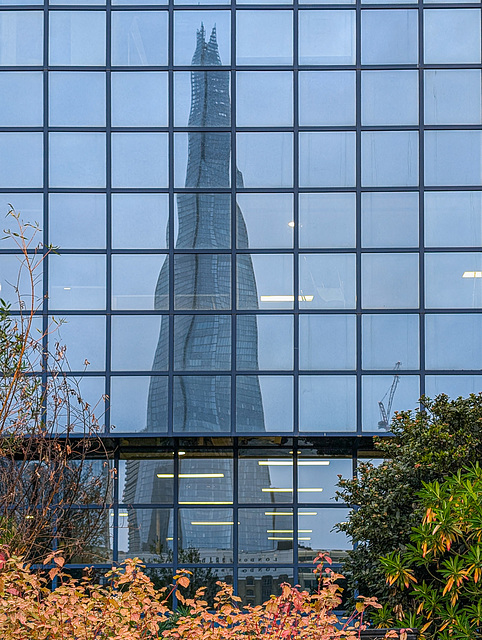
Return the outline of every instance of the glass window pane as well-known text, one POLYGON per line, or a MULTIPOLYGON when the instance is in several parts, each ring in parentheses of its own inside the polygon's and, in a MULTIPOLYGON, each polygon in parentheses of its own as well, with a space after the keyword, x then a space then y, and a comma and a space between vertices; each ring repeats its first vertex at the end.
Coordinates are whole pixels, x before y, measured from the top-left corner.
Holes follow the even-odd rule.
POLYGON ((427 369, 458 370, 480 370, 480 363, 482 359, 482 316, 478 314, 431 314, 426 316, 426 343, 425 363, 427 369))
POLYGON ((482 304, 482 253, 426 253, 425 258, 425 300, 427 308, 480 308, 482 304))
POLYGON ((226 71, 180 71, 174 73, 174 125, 180 127, 195 126, 226 127, 230 126, 230 73, 226 71), (199 109, 200 102, 192 97, 192 87, 198 88, 205 86, 208 99, 206 106, 216 103, 216 109, 199 109))
POLYGON ((22 263, 21 256, 17 254, 0 254, 0 285, 1 297, 6 303, 11 305, 12 309, 17 309, 21 306, 25 309, 29 310, 34 309, 41 303, 42 297, 42 266, 39 264, 39 269, 34 272, 38 278, 34 286, 34 293, 33 298, 27 269, 21 267, 22 263))
MULTIPOLYGON (((232 504, 233 498, 233 466, 232 453, 224 450, 217 451, 213 454, 208 448, 202 451, 186 452, 179 460, 179 504, 232 504), (208 479, 205 483, 199 481, 200 474, 208 479)), ((204 516, 209 512, 203 510, 204 516)))
POLYGON ((355 72, 351 71, 299 71, 299 125, 304 126, 333 125, 355 125, 355 72))
POLYGON ((236 12, 236 64, 241 65, 290 65, 293 61, 292 23, 293 19, 292 11, 282 10, 261 10, 251 11, 245 10, 236 12))
POLYGON ((480 131, 450 131, 426 131, 424 136, 425 144, 425 184, 435 186, 478 185, 482 184, 481 172, 482 168, 481 150, 482 144, 482 136, 480 131))
POLYGON ((231 193, 179 193, 175 195, 174 205, 174 225, 175 247, 179 249, 225 249, 231 247, 231 193))
POLYGON ((192 132, 188 133, 174 133, 174 186, 180 188, 184 187, 193 188, 205 188, 230 187, 230 179, 231 137, 229 132, 192 132))
POLYGON ((141 133, 128 133, 112 133, 112 187, 146 188, 168 187, 168 134, 159 132, 141 133))
POLYGON ((61 248, 79 248, 100 249, 105 248, 106 200, 104 194, 83 193, 58 193, 49 195, 49 239, 52 244, 61 248))
POLYGON ((236 431, 241 432, 285 432, 293 430, 293 376, 254 376, 236 376, 236 431))
MULTIPOLYGON (((342 459, 328 459, 320 456, 317 451, 313 451, 312 455, 307 451, 301 450, 301 454, 298 459, 298 501, 304 503, 325 503, 334 502, 339 477, 350 478, 353 476, 352 458, 342 459)), ((309 534, 313 531, 303 531, 307 525, 306 515, 302 517, 300 513, 301 528, 300 534, 309 534)))
MULTIPOLYGON (((133 557, 138 557, 144 562, 155 563, 172 562, 172 549, 173 541, 172 525, 173 513, 171 509, 133 509, 128 507, 119 509, 118 515, 119 519, 118 526, 118 558, 120 562, 133 557)), ((166 576, 165 579, 168 584, 171 578, 166 576)))
MULTIPOLYGON (((271 509, 239 509, 238 514, 238 561, 243 564, 292 562, 293 517, 291 509, 282 507, 275 507, 271 509)), ((252 596, 248 595, 250 587, 246 585, 245 590, 249 601, 254 595, 255 588, 252 596)))
POLYGON ((43 81, 41 72, 5 72, 0 73, 0 126, 43 126, 43 81))
POLYGON ((342 309, 350 309, 356 306, 356 263, 354 254, 301 254, 300 259, 299 288, 299 304, 301 309, 325 309, 329 308, 342 309))
POLYGON ((424 13, 424 63, 448 64, 481 63, 481 32, 480 25, 481 13, 479 9, 426 9, 424 13))
POLYGON ((293 187, 293 140, 292 133, 284 132, 250 132, 248 133, 236 133, 236 144, 237 166, 239 170, 237 177, 237 188, 248 187, 293 187))
POLYGON ((51 11, 49 17, 49 64, 56 66, 100 66, 105 65, 106 57, 106 16, 104 11, 51 11))
POLYGON ((106 93, 105 88, 106 77, 104 72, 49 72, 49 126, 105 126, 106 119, 105 108, 106 93))
POLYGON ((168 348, 157 349, 162 322, 162 333, 168 332, 169 320, 167 316, 147 315, 140 316, 131 315, 127 316, 112 316, 112 345, 111 366, 113 371, 162 371, 168 369, 168 348))
POLYGON ((125 504, 168 504, 173 502, 174 474, 173 451, 160 451, 154 454, 143 451, 141 461, 137 457, 119 460, 117 464, 118 469, 119 501, 125 504))
MULTIPOLYGON (((260 451, 241 450, 239 455, 238 468, 238 498, 240 503, 258 504, 263 503, 269 505, 275 503, 288 503, 293 501, 293 466, 292 455, 280 448, 272 450, 260 451)), ((272 511, 271 507, 265 511, 272 511)), ((290 511, 290 509, 283 509, 283 511, 290 511)))
MULTIPOLYGON (((232 509, 212 509, 208 512, 201 509, 179 509, 179 537, 178 542, 180 559, 185 555, 194 556, 195 562, 207 562, 228 563, 233 561, 233 529, 234 525, 232 509)), ((195 489, 199 492, 198 482, 195 489)))
POLYGON ((395 412, 415 409, 420 394, 419 387, 419 376, 395 375, 391 376, 387 375, 377 376, 363 376, 362 381, 362 427, 364 431, 378 432, 379 431, 390 431, 390 424, 395 412))
POLYGON ((174 64, 182 66, 196 66, 229 65, 231 61, 231 17, 229 11, 199 11, 176 11, 174 15, 174 64))
POLYGON ((104 133, 90 132, 50 132, 49 137, 49 181, 51 187, 79 187, 104 188, 106 183, 106 142, 104 133))
POLYGON ((355 11, 341 10, 306 10, 299 13, 299 36, 300 40, 299 49, 299 64, 315 64, 346 65, 355 64, 356 51, 355 42, 355 11))
POLYGON ((299 376, 299 431, 314 432, 344 432, 356 430, 356 376, 339 375, 335 376, 299 376))
MULTIPOLYGON (((2 192, 0 195, 0 214, 6 216, 12 205, 23 221, 43 221, 43 194, 39 193, 14 193, 2 192)), ((17 249, 18 246, 13 237, 3 237, 0 245, 1 249, 17 249)), ((24 231, 26 239, 35 236, 35 228, 29 228, 24 231)), ((40 240, 40 236, 37 236, 37 240, 40 240)))
POLYGON ((308 314, 299 316, 299 367, 303 370, 354 370, 356 366, 356 317, 351 315, 315 315, 308 314))
POLYGON ((111 76, 112 88, 112 126, 167 126, 168 122, 167 89, 167 73, 157 72, 113 72, 111 76))
POLYGON ((478 394, 482 386, 482 376, 471 375, 473 376, 464 375, 448 376, 439 375, 437 376, 426 376, 425 381, 426 385, 426 389, 425 393, 428 397, 433 398, 442 393, 447 394, 450 398, 455 399, 461 396, 466 397, 470 394, 478 394))
POLYGON ((284 193, 274 194, 263 193, 255 194, 237 194, 237 248, 291 248, 293 244, 293 232, 294 228, 293 215, 293 195, 284 193))
POLYGON ((168 284, 169 280, 168 261, 168 256, 164 255, 112 255, 112 309, 153 309, 162 310, 168 308, 168 284))
MULTIPOLYGON (((83 376, 79 378, 69 377, 67 379, 68 386, 75 391, 72 402, 78 406, 77 394, 82 400, 88 404, 94 422, 98 418, 98 428, 100 434, 104 433, 103 421, 105 416, 105 378, 98 376, 83 376)), ((65 405, 59 409, 57 406, 57 416, 56 420, 58 425, 68 425, 72 420, 72 409, 65 405)), ((83 434, 87 435, 87 427, 82 420, 75 420, 73 426, 72 433, 83 434)), ((51 407, 47 407, 47 416, 49 420, 52 415, 51 407)), ((93 433, 91 428, 90 433, 93 433)))
POLYGON ((236 366, 238 370, 289 370, 293 368, 293 315, 273 315, 237 315, 236 345, 236 366))
POLYGON ((106 268, 105 255, 58 255, 50 254, 49 259, 49 306, 50 310, 59 309, 105 309, 106 299, 106 268))
POLYGON ((168 15, 166 11, 114 11, 112 15, 112 64, 118 66, 156 66, 167 65, 168 54, 167 49, 167 21, 168 15))
POLYGON ((43 11, 0 11, 0 32, 2 36, 0 40, 0 66, 26 65, 43 65, 43 11))
POLYGON ((0 187, 12 188, 37 187, 43 187, 43 141, 41 133, 27 132, 23 133, 11 132, 0 132, 0 187))
MULTIPOLYGON (((317 511, 302 509, 298 512, 298 556, 299 562, 312 563, 319 552, 327 552, 334 562, 343 562, 346 550, 352 549, 352 544, 346 534, 333 530, 337 523, 348 520, 349 509, 321 508, 317 511)), ((309 589, 309 585, 303 584, 302 574, 300 570, 300 581, 303 589, 309 589)), ((311 568, 310 582, 315 578, 311 568)))
POLYGON ((236 118, 237 126, 293 126, 293 74, 289 71, 264 71, 242 72, 238 71, 236 75, 236 118))
POLYGON ((300 158, 299 176, 300 186, 305 187, 346 187, 355 186, 355 154, 356 136, 355 132, 301 132, 299 136, 300 158))
POLYGON ((179 432, 230 432, 231 428, 231 376, 205 376, 175 376, 173 394, 173 430, 179 432))
POLYGON ((392 192, 388 193, 362 193, 362 247, 418 247, 419 225, 418 213, 419 203, 419 194, 415 192, 408 192, 402 193, 392 192))
POLYGON ((51 353, 55 353, 56 343, 65 348, 64 360, 67 370, 83 372, 101 371, 105 369, 106 328, 105 316, 85 315, 81 316, 69 315, 62 319, 61 324, 52 328, 49 334, 49 348, 51 353))
POLYGON ((231 369, 231 315, 207 315, 197 314, 195 315, 183 315, 174 317, 174 369, 180 371, 219 371, 231 369))
POLYGON ((424 102, 425 124, 481 124, 481 74, 479 69, 435 69, 424 71, 424 102))
POLYGON ((354 193, 301 193, 299 197, 299 246, 305 248, 345 248, 354 247, 356 242, 355 234, 356 230, 356 197, 354 193))
POLYGON ((175 309, 192 310, 229 310, 231 306, 231 255, 215 254, 186 254, 184 255, 176 255, 174 259, 174 303, 175 309))
POLYGON ((394 308, 416 308, 419 304, 418 254, 406 254, 402 253, 396 254, 372 254, 364 253, 362 257, 362 307, 375 309, 394 308))
POLYGON ((393 132, 375 131, 371 132, 365 131, 362 135, 362 185, 370 187, 375 186, 417 186, 419 181, 418 148, 418 132, 412 131, 401 131, 393 132))
POLYGON ((364 370, 392 370, 397 364, 401 370, 417 369, 419 365, 419 315, 385 314, 365 314, 362 318, 362 365, 364 370))
POLYGON ((168 194, 124 193, 112 194, 112 248, 128 249, 145 248, 162 249, 167 247, 168 224, 168 194))
POLYGON ((362 125, 418 125, 418 72, 414 70, 398 70, 396 71, 363 71, 361 87, 362 107, 362 125))
POLYGON ((111 380, 110 407, 111 430, 115 432, 150 432, 163 433, 167 432, 168 400, 168 376, 113 376, 111 380))
POLYGON ((389 10, 366 10, 362 12, 362 43, 361 56, 362 64, 418 64, 418 12, 414 10, 391 9, 389 10))
POLYGON ((425 245, 429 247, 451 247, 480 246, 482 242, 482 193, 475 191, 452 191, 450 192, 426 192, 424 209, 425 225, 425 245))
POLYGON ((272 254, 268 255, 256 254, 237 255, 237 308, 242 309, 292 309, 294 300, 293 289, 293 259, 291 255, 285 254, 280 255, 272 254))

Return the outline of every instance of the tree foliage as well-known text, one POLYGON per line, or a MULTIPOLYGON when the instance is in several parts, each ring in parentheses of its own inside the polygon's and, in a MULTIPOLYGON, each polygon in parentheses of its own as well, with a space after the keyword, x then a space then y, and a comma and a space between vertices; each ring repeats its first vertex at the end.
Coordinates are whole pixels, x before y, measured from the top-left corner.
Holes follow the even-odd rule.
MULTIPOLYGON (((387 584, 379 558, 393 551, 404 552, 410 541, 411 529, 420 522, 424 510, 417 496, 424 482, 441 481, 467 464, 482 459, 482 394, 451 400, 443 393, 434 400, 421 398, 421 408, 413 412, 400 412, 393 418, 391 430, 394 436, 375 437, 375 449, 384 462, 378 465, 368 462, 359 464, 356 479, 339 479, 337 498, 353 507, 346 522, 338 524, 337 528, 350 536, 356 544, 356 548, 349 552, 345 567, 349 588, 352 592, 357 590, 377 597, 399 616, 412 605, 412 597, 408 591, 392 591, 387 584)), ((415 576, 422 578, 423 568, 414 568, 415 576)))

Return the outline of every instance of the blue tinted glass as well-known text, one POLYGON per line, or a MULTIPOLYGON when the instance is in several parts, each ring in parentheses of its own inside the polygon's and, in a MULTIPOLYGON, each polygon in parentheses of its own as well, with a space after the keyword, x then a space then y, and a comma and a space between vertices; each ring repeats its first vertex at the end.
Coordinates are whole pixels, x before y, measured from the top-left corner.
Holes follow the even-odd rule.
POLYGON ((415 186, 419 183, 418 148, 418 131, 388 132, 381 131, 371 132, 364 131, 362 135, 362 185, 370 187, 375 186, 415 186))
POLYGON ((356 49, 355 42, 355 11, 319 10, 300 11, 299 18, 299 64, 315 64, 346 65, 355 64, 356 49))
POLYGON ((238 65, 252 65, 256 64, 269 65, 293 64, 293 56, 292 11, 263 10, 250 11, 236 11, 236 61, 238 65))
POLYGON ((229 193, 205 193, 177 193, 174 201, 174 235, 176 248, 222 249, 231 247, 231 197, 229 193))
POLYGON ((425 361, 427 369, 456 370, 475 370, 480 371, 480 363, 482 359, 482 316, 478 314, 439 314, 426 316, 426 346, 425 361))
POLYGON ((49 257, 49 278, 50 282, 49 293, 49 306, 50 310, 91 309, 101 310, 106 308, 106 260, 104 255, 51 255, 49 257))
POLYGON ((112 255, 112 309, 129 309, 136 310, 141 309, 150 310, 154 309, 161 310, 168 308, 168 285, 169 281, 168 260, 167 255, 112 255), (157 286, 159 281, 161 285, 157 286))
POLYGON ((127 249, 143 248, 160 249, 167 247, 168 199, 168 194, 154 194, 138 193, 134 194, 122 193, 112 194, 112 248, 127 249))
POLYGON ((42 298, 42 263, 35 271, 36 280, 34 284, 34 291, 32 296, 31 284, 29 278, 28 270, 22 266, 22 262, 19 255, 11 254, 0 254, 0 284, 1 298, 14 309, 22 308, 29 310, 36 309, 41 302, 42 298))
MULTIPOLYGON (((216 97, 216 103, 224 105, 222 109, 217 109, 213 112, 207 109, 202 111, 204 117, 209 119, 209 127, 230 127, 231 116, 230 111, 230 71, 204 71, 196 73, 193 77, 200 86, 206 86, 209 94, 210 87, 216 97), (220 94, 225 94, 222 98, 220 94)), ((200 103, 192 101, 191 72, 178 71, 174 73, 174 125, 184 127, 200 125, 198 110, 194 109, 191 114, 191 107, 200 103)))
POLYGON ((399 70, 397 71, 362 71, 362 125, 418 125, 418 72, 414 70, 399 70))
POLYGON ((1 132, 0 137, 0 186, 8 188, 25 187, 41 187, 43 183, 43 142, 41 133, 27 133, 1 132))
POLYGON ((105 134, 89 132, 76 133, 72 132, 51 132, 49 136, 49 181, 51 187, 105 187, 106 175, 106 163, 105 134))
POLYGON ((238 126, 293 126, 293 79, 292 72, 281 71, 277 72, 236 72, 236 120, 238 126))
POLYGON ((434 186, 481 185, 482 181, 481 175, 482 167, 481 149, 482 145, 482 136, 480 131, 426 131, 424 136, 425 144, 425 184, 434 186))
POLYGON ((437 69, 435 70, 425 70, 424 75, 425 90, 424 99, 425 124, 479 124, 481 120, 481 74, 479 69, 437 69))
POLYGON ((343 432, 356 430, 356 376, 337 375, 339 376, 299 376, 299 425, 300 431, 313 432, 343 432))
POLYGON ((201 11, 176 11, 174 15, 174 65, 195 66, 229 65, 231 61, 231 19, 229 11, 201 11))
POLYGON ((224 254, 177 254, 174 259, 174 303, 175 309, 188 310, 229 310, 231 306, 231 259, 229 255, 224 254))
POLYGON ((49 65, 64 66, 86 66, 105 65, 106 56, 105 47, 106 20, 105 13, 101 11, 51 11, 49 19, 49 65))
POLYGON ((230 432, 231 382, 230 376, 175 376, 173 382, 173 430, 179 432, 230 432), (196 402, 189 402, 187 398, 195 398, 196 402), (217 402, 212 402, 214 397, 217 402))
POLYGON ((0 11, 0 31, 2 35, 0 42, 0 66, 21 65, 43 65, 43 11, 0 11))
POLYGON ((387 370, 394 369, 398 362, 401 370, 417 369, 419 365, 419 317, 415 314, 406 315, 398 314, 367 314, 362 317, 362 364, 364 370, 387 370))
POLYGON ((331 125, 355 125, 355 72, 349 71, 299 71, 299 125, 304 126, 331 125))
POLYGON ((167 87, 167 73, 153 72, 115 72, 111 74, 112 90, 112 126, 167 126, 168 122, 167 87))
MULTIPOLYGON (((35 226, 38 224, 40 228, 43 217, 43 196, 39 193, 9 193, 2 192, 0 195, 0 215, 6 216, 12 206, 20 216, 22 220, 31 222, 34 227, 25 229, 25 238, 28 239, 35 235, 35 226)), ((19 248, 14 237, 2 237, 0 247, 2 249, 19 248)), ((14 231, 12 224, 5 221, 3 227, 9 227, 14 231)), ((37 235, 37 241, 41 238, 37 235)))
POLYGON ((388 431, 390 427, 390 422, 396 411, 415 409, 420 394, 419 387, 419 376, 398 375, 392 376, 385 375, 379 376, 363 376, 362 381, 362 427, 364 431, 378 432, 388 431), (394 388, 393 400, 390 404, 390 392, 394 388), (382 412, 380 403, 384 404, 382 412))
POLYGON ((289 254, 271 254, 267 255, 259 254, 244 254, 237 256, 237 305, 239 309, 292 309, 294 300, 293 291, 293 257, 289 254))
POLYGON ((482 253, 426 253, 425 258, 425 300, 427 308, 480 308, 482 304, 482 253))
POLYGON ((43 116, 43 85, 41 72, 4 72, 0 73, 0 126, 42 126, 43 116))
POLYGON ((238 248, 273 248, 282 247, 291 248, 293 244, 293 232, 294 228, 293 215, 293 194, 279 193, 268 193, 250 194, 246 193, 237 195, 237 238, 238 248))
POLYGON ((180 315, 174 317, 174 368, 178 371, 219 371, 231 369, 231 315, 207 315, 197 314, 195 315, 180 315))
POLYGON ((481 59, 481 33, 480 24, 481 14, 479 9, 429 9, 424 11, 424 62, 441 64, 480 63, 481 59))
MULTIPOLYGON (((62 323, 49 333, 49 346, 50 352, 55 353, 56 343, 66 348, 64 360, 67 369, 73 371, 101 371, 105 369, 105 344, 106 340, 105 329, 105 316, 84 315, 80 316, 69 315, 64 317, 62 323)), ((98 401, 103 392, 102 390, 97 399, 98 401)))
POLYGON ((144 187, 148 188, 167 187, 168 183, 168 138, 167 133, 112 133, 112 187, 144 187))
POLYGON ((236 376, 236 431, 241 432, 285 432, 293 430, 293 378, 289 376, 236 376))
POLYGON ((362 43, 361 54, 362 64, 418 64, 418 12, 414 10, 391 10, 366 10, 362 12, 362 43))
POLYGON ((230 187, 230 176, 231 137, 228 132, 192 132, 188 133, 174 133, 174 179, 175 187, 201 188, 206 187, 230 187))
POLYGON ((394 192, 382 193, 362 193, 362 247, 418 247, 419 225, 418 211, 419 207, 419 194, 415 192, 398 193, 394 192))
POLYGON ((330 187, 346 187, 355 186, 355 153, 356 137, 355 132, 300 132, 299 137, 299 148, 300 152, 299 167, 299 178, 300 186, 307 187, 325 186, 330 187))
POLYGON ((478 394, 482 386, 482 376, 469 376, 465 375, 449 376, 438 375, 440 376, 426 376, 425 381, 426 388, 425 393, 428 397, 433 398, 442 393, 447 395, 451 398, 455 399, 461 396, 466 398, 470 393, 478 394))
POLYGON ((49 194, 49 239, 52 244, 61 248, 87 248, 98 249, 105 248, 106 242, 106 199, 104 194, 72 193, 68 194, 62 193, 49 194))
POLYGON ((325 309, 329 308, 340 309, 350 309, 356 307, 356 282, 356 267, 354 254, 300 254, 299 288, 299 304, 301 309, 325 309))
POLYGON ((130 377, 124 376, 113 376, 111 380, 110 407, 110 419, 112 432, 131 432, 148 431, 162 433, 167 431, 167 403, 156 405, 156 410, 148 411, 148 398, 152 388, 162 397, 167 397, 168 376, 134 376, 130 377))
POLYGON ((396 254, 375 254, 364 253, 362 257, 362 307, 367 308, 379 309, 388 308, 417 308, 419 303, 418 266, 418 254, 406 254, 402 253, 396 254))
POLYGON ((482 242, 482 193, 475 191, 451 191, 449 192, 426 192, 424 209, 425 225, 425 245, 432 247, 449 247, 480 246, 482 242))
POLYGON ((167 329, 169 321, 168 316, 148 315, 139 316, 135 315, 112 316, 112 343, 111 364, 113 371, 124 371, 128 370, 137 371, 161 371, 167 369, 168 361, 168 349, 163 350, 162 355, 155 353, 160 334, 161 322, 167 329))
POLYGON ((105 86, 106 78, 104 72, 49 72, 49 126, 105 126, 106 118, 106 110, 105 101, 106 93, 105 86))
POLYGON ((345 248, 354 247, 356 242, 355 236, 356 222, 356 198, 354 193, 301 193, 299 197, 299 246, 305 248, 345 248))
POLYGON ((236 137, 237 145, 236 149, 237 159, 237 166, 242 175, 237 175, 237 187, 291 187, 293 183, 293 139, 291 133, 281 132, 251 132, 249 133, 238 133, 236 137))
POLYGON ((236 365, 238 370, 289 370, 293 368, 293 315, 237 315, 236 352, 236 365))
POLYGON ((112 64, 116 66, 129 66, 133 65, 142 66, 167 65, 167 11, 114 11, 112 15, 112 64))
POLYGON ((307 314, 299 316, 299 332, 300 336, 299 355, 299 367, 303 370, 351 370, 356 368, 356 317, 351 315, 315 315, 307 314))

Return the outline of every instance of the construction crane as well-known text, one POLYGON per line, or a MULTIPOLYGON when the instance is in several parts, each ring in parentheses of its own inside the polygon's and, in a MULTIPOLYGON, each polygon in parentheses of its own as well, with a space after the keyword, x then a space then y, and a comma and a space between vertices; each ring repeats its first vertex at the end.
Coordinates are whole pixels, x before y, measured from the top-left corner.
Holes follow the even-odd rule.
MULTIPOLYGON (((397 387, 399 383, 400 376, 398 374, 394 374, 392 383, 390 387, 382 398, 378 403, 380 412, 381 419, 378 423, 378 428, 388 431, 389 427, 389 423, 391 414, 391 409, 394 397, 397 387), (384 400, 388 396, 387 404, 385 409, 384 400)), ((399 361, 395 364, 394 371, 398 371, 401 366, 401 362, 399 361)))

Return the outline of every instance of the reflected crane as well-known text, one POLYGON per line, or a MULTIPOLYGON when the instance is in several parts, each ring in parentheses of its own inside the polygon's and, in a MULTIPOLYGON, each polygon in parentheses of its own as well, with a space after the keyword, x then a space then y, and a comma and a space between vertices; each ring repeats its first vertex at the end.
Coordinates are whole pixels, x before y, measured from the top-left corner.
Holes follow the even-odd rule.
MULTIPOLYGON (((397 387, 399 383, 400 376, 395 372, 391 386, 382 398, 378 403, 380 412, 381 419, 378 423, 378 428, 388 431, 389 427, 389 423, 391 414, 391 409, 394 397, 397 387), (385 409, 384 400, 388 396, 387 404, 385 409)), ((399 361, 395 364, 394 371, 398 371, 401 366, 401 362, 399 361)))

